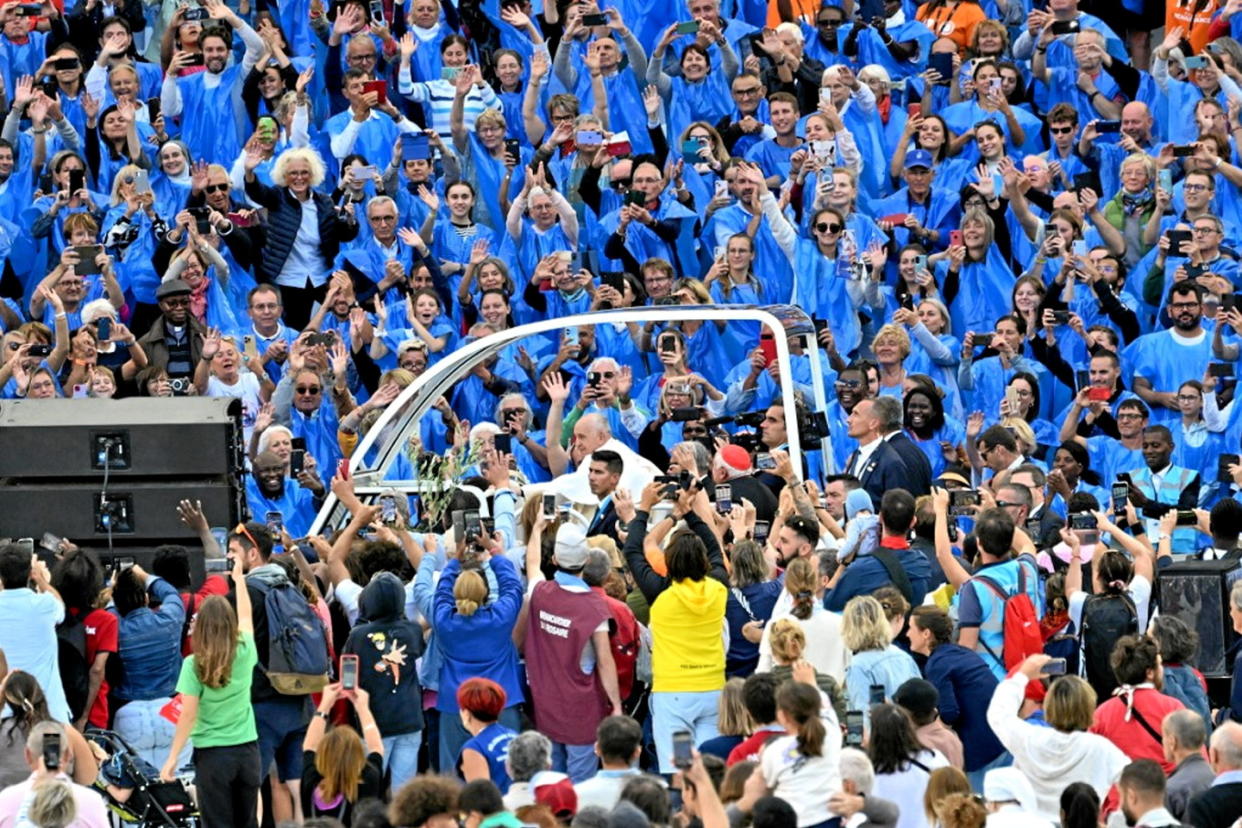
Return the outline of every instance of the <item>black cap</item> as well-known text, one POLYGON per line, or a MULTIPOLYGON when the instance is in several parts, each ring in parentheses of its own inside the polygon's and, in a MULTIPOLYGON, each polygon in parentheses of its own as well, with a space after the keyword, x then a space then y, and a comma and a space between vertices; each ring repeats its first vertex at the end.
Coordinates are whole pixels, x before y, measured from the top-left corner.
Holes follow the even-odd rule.
POLYGON ((893 702, 909 711, 914 718, 919 719, 929 716, 938 708, 938 691, 932 683, 923 679, 910 679, 901 685, 893 695, 893 702))
POLYGON ((157 289, 156 294, 157 300, 172 296, 186 295, 190 295, 192 291, 188 284, 180 279, 172 279, 163 282, 157 289))

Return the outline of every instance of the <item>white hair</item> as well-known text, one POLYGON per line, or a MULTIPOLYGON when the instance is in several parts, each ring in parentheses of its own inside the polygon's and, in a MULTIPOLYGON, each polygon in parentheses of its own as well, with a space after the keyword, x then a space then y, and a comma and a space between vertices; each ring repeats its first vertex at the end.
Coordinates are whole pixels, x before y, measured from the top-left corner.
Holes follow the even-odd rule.
POLYGON ((261 454, 268 450, 271 441, 276 433, 283 433, 292 440, 293 435, 290 429, 281 425, 272 425, 261 433, 257 447, 257 454, 261 454))
POLYGON ((326 169, 323 159, 317 151, 309 148, 294 148, 285 151, 278 156, 271 172, 271 180, 279 187, 287 187, 286 172, 288 164, 295 161, 303 161, 310 167, 310 184, 311 188, 318 187, 323 181, 326 174, 326 169))
POLYGON ((775 30, 778 35, 783 34, 791 36, 799 43, 804 42, 804 36, 802 31, 797 24, 790 22, 785 22, 778 25, 775 30))
POLYGON ((869 64, 861 69, 858 74, 858 79, 862 82, 866 82, 872 79, 882 80, 886 86, 891 85, 891 77, 888 71, 882 66, 878 64, 869 64))
POLYGON ((874 768, 867 754, 858 749, 846 747, 841 750, 839 764, 840 777, 844 780, 850 780, 855 784, 859 793, 870 796, 875 780, 874 768))
POLYGON ((101 318, 107 317, 113 321, 117 321, 118 317, 116 309, 108 299, 101 298, 92 301, 86 304, 81 310, 80 317, 83 324, 89 324, 101 318))

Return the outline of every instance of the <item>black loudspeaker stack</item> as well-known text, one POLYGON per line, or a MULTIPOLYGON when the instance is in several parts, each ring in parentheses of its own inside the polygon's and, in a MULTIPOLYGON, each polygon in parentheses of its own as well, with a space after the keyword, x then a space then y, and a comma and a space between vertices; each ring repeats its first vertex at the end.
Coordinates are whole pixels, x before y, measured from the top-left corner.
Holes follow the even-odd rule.
POLYGON ((192 568, 200 580, 204 567, 197 534, 180 522, 176 506, 183 498, 200 502, 210 525, 233 527, 244 513, 244 451, 240 401, 229 398, 189 398, 73 399, 0 402, 0 537, 33 539, 36 545, 47 532, 94 550, 106 564, 127 557, 148 568, 156 546, 179 543, 191 549, 192 568))
POLYGON ((1238 560, 1191 560, 1178 561, 1157 571, 1158 605, 1162 614, 1174 616, 1198 632, 1199 649, 1195 665, 1207 678, 1229 676, 1232 666, 1229 651, 1238 637, 1231 625, 1229 595, 1234 582, 1242 575, 1238 560))

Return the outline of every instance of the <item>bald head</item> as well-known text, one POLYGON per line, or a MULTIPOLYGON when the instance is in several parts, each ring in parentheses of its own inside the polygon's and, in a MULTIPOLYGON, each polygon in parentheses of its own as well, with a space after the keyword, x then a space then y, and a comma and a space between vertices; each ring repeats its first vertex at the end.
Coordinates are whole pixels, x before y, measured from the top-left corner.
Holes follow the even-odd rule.
POLYGON ((1212 733, 1209 756, 1212 767, 1218 774, 1226 771, 1242 769, 1242 725, 1232 721, 1223 724, 1212 733))
POLYGON ((581 417, 574 426, 570 454, 572 459, 576 466, 580 466, 584 458, 599 448, 612 437, 608 422, 601 414, 591 413, 581 417))
POLYGON ((1150 129, 1152 122, 1150 111, 1145 103, 1136 101, 1125 104, 1121 112, 1121 132, 1137 141, 1145 141, 1150 140, 1150 129))

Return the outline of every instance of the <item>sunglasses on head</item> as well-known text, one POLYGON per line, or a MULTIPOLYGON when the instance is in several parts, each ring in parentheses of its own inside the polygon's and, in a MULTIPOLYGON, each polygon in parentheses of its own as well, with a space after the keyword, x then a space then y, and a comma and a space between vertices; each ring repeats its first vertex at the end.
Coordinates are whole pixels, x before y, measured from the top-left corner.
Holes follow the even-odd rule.
POLYGON ((836 233, 841 231, 842 225, 835 222, 819 222, 815 224, 815 230, 819 232, 825 232, 836 233))

